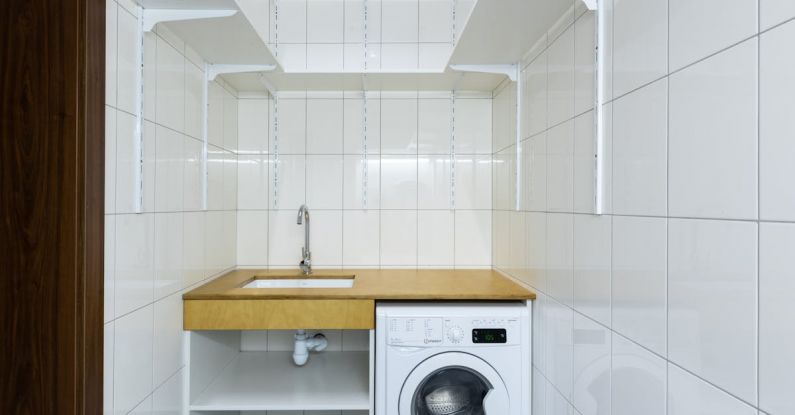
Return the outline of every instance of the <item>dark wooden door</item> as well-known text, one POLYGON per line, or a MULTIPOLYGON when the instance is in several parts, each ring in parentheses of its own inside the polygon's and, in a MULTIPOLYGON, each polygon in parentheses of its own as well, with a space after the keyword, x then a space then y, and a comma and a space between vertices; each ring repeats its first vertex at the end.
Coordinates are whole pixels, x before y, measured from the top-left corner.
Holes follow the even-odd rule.
POLYGON ((0 414, 100 414, 102 409, 103 298, 104 78, 105 0, 0 0, 0 191, 0 414))

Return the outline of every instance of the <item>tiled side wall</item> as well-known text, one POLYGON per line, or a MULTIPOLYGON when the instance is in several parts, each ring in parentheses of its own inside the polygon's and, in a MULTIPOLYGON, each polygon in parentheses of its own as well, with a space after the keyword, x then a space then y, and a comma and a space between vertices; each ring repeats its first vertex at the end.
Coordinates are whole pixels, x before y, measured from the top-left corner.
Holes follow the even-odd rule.
POLYGON ((306 202, 311 212, 311 248, 314 266, 330 268, 383 267, 450 267, 473 268, 491 267, 491 95, 457 94, 454 105, 449 92, 370 92, 365 100, 362 92, 281 92, 279 98, 242 96, 239 102, 240 137, 238 215, 238 265, 242 267, 296 267, 301 258, 304 232, 296 223, 298 207, 306 202), (452 127, 456 129, 454 164, 451 154, 452 127), (456 183, 452 188, 453 169, 456 183))
MULTIPOLYGON (((473 0, 271 0, 269 12, 260 4, 248 14, 256 16, 269 13, 269 19, 254 17, 255 24, 276 54, 287 71, 339 71, 356 72, 367 71, 443 70, 452 50, 454 36, 460 33, 474 4, 473 0)), ((244 0, 244 6, 254 5, 258 0, 244 0)))
POLYGON ((593 14, 567 15, 530 54, 525 70, 521 211, 514 211, 514 85, 506 85, 495 97, 494 265, 528 283, 540 292, 534 317, 534 415, 790 414, 795 413, 795 324, 795 303, 788 298, 795 280, 795 194, 792 183, 795 148, 795 6, 785 0, 613 0, 609 14, 608 79, 605 215, 592 216, 593 184, 593 14))
POLYGON ((235 265, 237 181, 236 177, 237 99, 234 92, 217 83, 210 84, 210 122, 208 211, 202 211, 202 109, 203 62, 199 56, 174 36, 161 28, 145 37, 143 213, 134 213, 134 190, 137 185, 134 174, 136 50, 137 9, 131 0, 107 0, 106 190, 105 319, 105 413, 124 414, 181 414, 183 373, 181 293, 235 265))

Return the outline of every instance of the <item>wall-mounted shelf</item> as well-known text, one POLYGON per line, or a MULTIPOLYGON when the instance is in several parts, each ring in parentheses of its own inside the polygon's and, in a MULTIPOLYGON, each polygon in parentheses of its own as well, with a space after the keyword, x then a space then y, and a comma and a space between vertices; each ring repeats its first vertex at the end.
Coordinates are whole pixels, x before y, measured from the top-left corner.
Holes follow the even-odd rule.
POLYGON ((435 72, 407 71, 391 73, 385 72, 362 73, 344 72, 329 73, 301 72, 284 73, 279 71, 259 73, 243 73, 222 75, 226 82, 239 91, 286 91, 317 90, 321 91, 358 90, 406 91, 417 90, 493 91, 505 77, 499 74, 479 73, 464 73, 448 70, 444 72, 435 72))
POLYGON ((308 364, 303 367, 294 367, 291 352, 240 352, 205 390, 190 403, 190 411, 200 411, 319 410, 357 410, 368 411, 370 407, 369 385, 370 361, 369 352, 325 352, 312 355, 308 364))
POLYGON ((144 25, 164 24, 209 63, 228 65, 272 65, 279 69, 279 62, 234 0, 137 0, 138 4, 144 8, 144 25), (146 23, 146 18, 150 16, 150 22, 146 23), (156 20, 152 23, 152 16, 156 20))
POLYGON ((512 64, 520 61, 523 56, 547 30, 550 22, 556 21, 573 6, 573 1, 525 0, 501 0, 499 1, 477 1, 470 14, 463 31, 459 37, 448 64, 479 65, 502 64, 512 64))

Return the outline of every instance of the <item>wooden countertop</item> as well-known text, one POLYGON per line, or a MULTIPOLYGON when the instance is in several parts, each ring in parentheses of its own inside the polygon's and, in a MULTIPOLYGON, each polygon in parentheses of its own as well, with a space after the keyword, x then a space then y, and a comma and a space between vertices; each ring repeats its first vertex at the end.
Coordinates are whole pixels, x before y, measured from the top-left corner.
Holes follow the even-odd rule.
POLYGON ((354 276, 353 288, 335 288, 263 289, 241 288, 256 277, 275 278, 307 278, 298 271, 288 270, 234 270, 183 295, 183 300, 251 300, 284 299, 300 300, 315 299, 330 300, 337 299, 393 300, 535 300, 535 293, 500 273, 492 270, 467 270, 433 269, 417 270, 379 269, 328 270, 316 269, 310 278, 354 276))

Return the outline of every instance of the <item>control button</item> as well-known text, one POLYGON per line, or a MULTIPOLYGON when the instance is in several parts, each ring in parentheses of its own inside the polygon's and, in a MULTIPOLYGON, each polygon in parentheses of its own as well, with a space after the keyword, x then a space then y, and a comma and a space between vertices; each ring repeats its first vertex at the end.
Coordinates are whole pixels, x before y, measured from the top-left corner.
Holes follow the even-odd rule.
POLYGON ((450 342, 455 344, 460 343, 463 339, 465 334, 462 328, 458 326, 453 326, 448 329, 447 336, 450 342))

